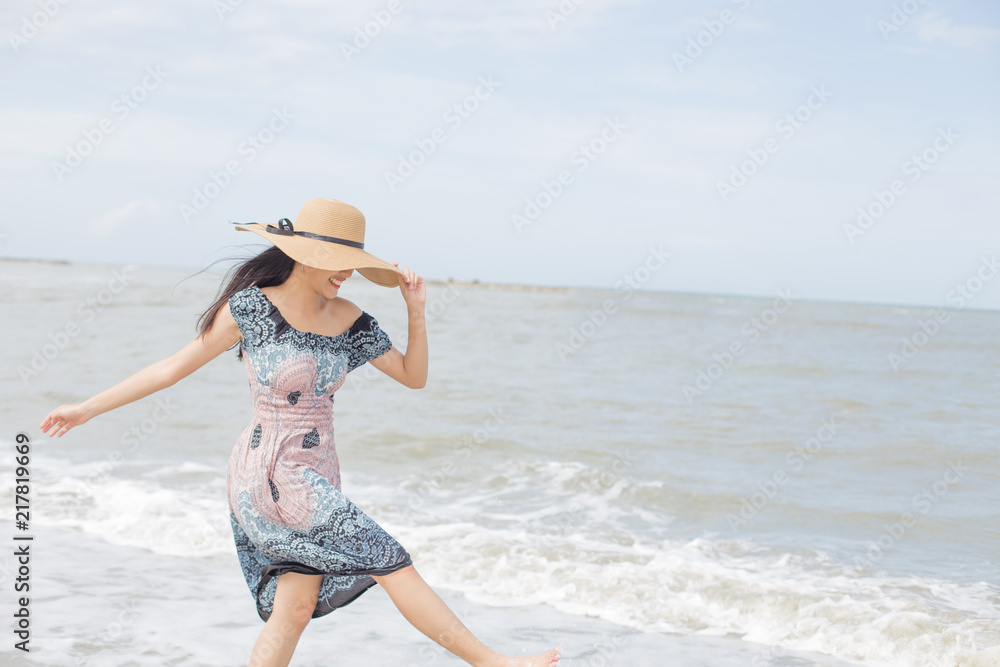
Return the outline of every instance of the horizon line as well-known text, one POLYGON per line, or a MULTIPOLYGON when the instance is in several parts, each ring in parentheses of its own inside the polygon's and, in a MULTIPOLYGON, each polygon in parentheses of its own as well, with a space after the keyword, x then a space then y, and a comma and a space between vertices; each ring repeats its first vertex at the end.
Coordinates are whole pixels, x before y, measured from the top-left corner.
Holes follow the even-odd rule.
MULTIPOLYGON (((425 278, 425 284, 457 284, 473 287, 478 287, 543 291, 589 290, 594 291, 616 291, 614 287, 583 285, 547 285, 482 281, 478 279, 425 278)), ((957 312, 973 310, 979 312, 1000 312, 1000 308, 968 306, 957 308, 944 305, 935 305, 870 301, 853 301, 841 299, 808 298, 798 297, 794 301, 811 303, 860 306, 873 307, 887 307, 950 311, 957 312)), ((724 292, 704 292, 648 288, 639 288, 631 291, 646 293, 685 296, 714 297, 766 300, 773 298, 773 294, 766 295, 724 292)), ((0 262, 29 262, 72 265, 76 264, 108 266, 112 266, 116 263, 81 260, 0 256, 0 262)), ((143 266, 168 269, 198 269, 199 267, 172 264, 126 263, 126 265, 143 266)), ((210 272, 211 264, 199 271, 210 272)))

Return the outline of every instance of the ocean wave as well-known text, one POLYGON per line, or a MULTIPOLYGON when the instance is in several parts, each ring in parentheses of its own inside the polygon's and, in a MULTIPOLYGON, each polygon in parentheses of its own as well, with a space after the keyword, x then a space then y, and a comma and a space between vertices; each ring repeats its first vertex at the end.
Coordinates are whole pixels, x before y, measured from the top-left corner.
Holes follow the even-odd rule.
POLYGON ((502 606, 543 602, 567 613, 597 617, 636 629, 684 634, 731 635, 769 647, 817 652, 842 658, 886 665, 995 665, 1000 653, 1000 609, 997 588, 986 583, 960 583, 921 577, 898 577, 862 572, 832 561, 822 553, 806 551, 790 552, 761 547, 748 542, 702 539, 645 543, 614 544, 579 533, 556 537, 539 536, 530 529, 490 529, 470 522, 417 526, 382 522, 409 550, 425 577, 481 603, 502 606))
POLYGON ((349 481, 357 497, 380 499, 366 507, 409 550, 421 572, 433 583, 462 593, 477 603, 502 606, 543 603, 570 614, 597 617, 642 631, 729 636, 760 644, 765 658, 786 649, 816 652, 873 665, 983 666, 1000 664, 1000 587, 986 582, 962 582, 860 569, 816 549, 762 546, 749 540, 706 538, 652 540, 652 525, 668 526, 672 518, 633 501, 652 484, 602 477, 599 469, 579 463, 518 461, 504 473, 439 493, 415 509, 404 503, 413 488, 389 486, 375 479, 349 481), (526 501, 529 492, 538 500, 526 501))
MULTIPOLYGON (((125 478, 108 470, 107 462, 76 463, 35 454, 32 467, 31 514, 33 523, 73 528, 99 537, 112 544, 136 547, 160 554, 184 558, 195 558, 236 552, 229 521, 224 484, 213 483, 190 486, 168 486, 150 479, 125 478)), ((147 477, 166 476, 170 473, 202 471, 205 467, 193 462, 161 467, 147 477)), ((0 502, 13 504, 12 488, 0 489, 0 502)), ((9 478, 13 459, 0 461, 0 473, 9 478)))
MULTIPOLYGON (((349 495, 407 548, 421 573, 434 585, 462 593, 474 602, 496 606, 544 604, 568 614, 596 617, 640 631, 735 637, 761 645, 762 663, 785 650, 814 652, 873 665, 987 666, 1000 661, 1000 588, 986 582, 961 582, 864 570, 838 562, 821 551, 799 548, 778 549, 736 539, 651 539, 650 522, 669 524, 671 518, 634 506, 628 499, 657 483, 601 478, 598 469, 580 463, 518 462, 506 474, 482 481, 479 493, 429 498, 420 508, 406 502, 413 490, 362 476, 345 475, 349 495), (536 503, 525 502, 525 494, 541 478, 548 484, 536 503)), ((127 545, 178 558, 198 558, 234 551, 221 476, 203 479, 212 470, 193 462, 162 464, 133 478, 115 475, 95 481, 100 467, 37 456, 33 484, 34 521, 91 532, 112 544, 127 545), (194 474, 201 481, 183 482, 194 474)), ((9 473, 10 461, 1 461, 0 473, 9 473)), ((12 501, 3 490, 0 501, 12 501)))

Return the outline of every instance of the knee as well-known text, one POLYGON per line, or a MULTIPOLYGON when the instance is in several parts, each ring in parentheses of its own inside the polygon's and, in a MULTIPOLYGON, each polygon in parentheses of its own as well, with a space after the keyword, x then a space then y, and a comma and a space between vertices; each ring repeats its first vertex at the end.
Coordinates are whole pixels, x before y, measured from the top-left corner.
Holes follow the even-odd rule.
POLYGON ((280 629, 297 635, 303 631, 311 619, 317 603, 317 597, 313 595, 298 597, 294 602, 283 606, 275 605, 272 616, 280 629))

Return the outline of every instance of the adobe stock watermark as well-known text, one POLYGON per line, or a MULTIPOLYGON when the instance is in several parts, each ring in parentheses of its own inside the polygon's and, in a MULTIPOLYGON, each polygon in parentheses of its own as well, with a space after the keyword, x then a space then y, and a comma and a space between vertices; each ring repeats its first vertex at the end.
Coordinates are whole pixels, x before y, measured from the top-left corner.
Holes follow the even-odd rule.
POLYGON ((8 33, 8 39, 13 52, 17 54, 21 46, 25 45, 42 31, 59 13, 62 7, 69 4, 70 0, 39 0, 38 5, 39 11, 22 17, 20 29, 16 32, 12 31, 8 33))
POLYGON ((759 147, 747 149, 748 159, 732 166, 729 178, 725 181, 719 180, 716 184, 717 192, 724 203, 740 189, 746 185, 782 146, 781 142, 790 140, 826 103, 834 95, 822 84, 817 86, 812 86, 805 102, 783 116, 775 123, 774 128, 778 135, 765 139, 759 147))
MULTIPOLYGON (((439 663, 448 647, 454 647, 457 638, 468 634, 468 627, 475 626, 474 617, 464 610, 455 609, 454 618, 443 631, 439 633, 435 643, 427 642, 416 643, 411 651, 404 656, 399 656, 393 659, 393 664, 402 667, 426 667, 439 663)), ((260 665, 252 663, 248 667, 260 667, 260 665)))
POLYGON ((213 0, 213 7, 219 20, 224 21, 227 17, 230 14, 243 4, 243 0, 213 0))
MULTIPOLYGON (((639 458, 632 449, 619 445, 611 454, 610 460, 606 466, 601 467, 597 475, 584 480, 581 485, 581 490, 591 494, 598 494, 614 489, 620 482, 627 482, 626 473, 635 467, 639 458)), ((562 544, 556 537, 562 538, 570 535, 574 526, 583 530, 583 522, 587 519, 579 514, 585 507, 576 502, 562 512, 563 516, 553 521, 555 528, 537 536, 533 545, 527 545, 535 551, 540 551, 544 548, 558 549, 562 544)))
MULTIPOLYGON (((546 551, 557 552, 566 546, 565 540, 575 533, 585 532, 586 516, 583 512, 587 509, 576 501, 561 511, 559 515, 547 524, 544 531, 533 536, 526 548, 543 555, 546 551)), ((614 451, 609 465, 601 470, 597 477, 587 479, 582 485, 582 490, 591 494, 595 494, 612 489, 620 482, 625 481, 625 474, 636 465, 639 459, 632 450, 626 447, 619 447, 614 451)))
POLYGON ((444 481, 461 473, 462 465, 469 462, 476 453, 493 437, 502 429, 506 422, 502 406, 488 408, 486 417, 479 426, 470 433, 463 436, 454 444, 450 457, 437 471, 422 475, 421 482, 415 490, 415 496, 408 499, 408 505, 414 509, 419 509, 441 488, 444 481))
POLYGON ((125 459, 127 455, 136 452, 140 446, 157 432, 162 424, 168 420, 178 408, 171 402, 169 397, 162 399, 158 396, 155 400, 155 406, 150 415, 128 429, 120 436, 121 449, 112 450, 104 461, 96 465, 94 470, 87 476, 85 483, 89 494, 93 495, 94 488, 110 479, 114 471, 125 459))
POLYGON ((901 513, 898 520, 892 523, 883 523, 883 531, 877 539, 867 541, 865 555, 854 557, 854 565, 859 568, 872 567, 904 537, 909 529, 915 527, 921 515, 927 515, 934 505, 947 495, 953 486, 957 485, 964 476, 966 469, 960 460, 954 462, 948 461, 946 470, 942 477, 911 498, 911 505, 917 514, 909 511, 901 513))
MULTIPOLYGON (((704 28, 694 35, 688 37, 686 46, 680 51, 674 51, 672 55, 676 67, 682 74, 686 73, 684 68, 690 66, 706 52, 722 35, 726 30, 728 26, 735 22, 739 15, 736 11, 729 9, 723 9, 718 14, 718 18, 711 18, 701 21, 704 28)), ((751 6, 751 0, 732 0, 732 4, 736 5, 740 11, 745 11, 751 6)))
MULTIPOLYGON (((614 586, 607 590, 609 597, 608 603, 625 613, 626 625, 647 631, 667 621, 670 609, 675 608, 677 601, 677 592, 666 585, 636 586, 637 585, 614 586)), ((656 662, 637 661, 634 656, 630 656, 627 647, 622 655, 617 654, 623 644, 636 636, 631 633, 616 632, 606 641, 592 644, 592 649, 573 655, 570 664, 574 667, 648 667, 652 664, 672 664, 656 662)), ((521 578, 516 584, 514 595, 519 598, 537 599, 539 593, 535 578, 521 578)), ((623 564, 629 562, 628 556, 621 558, 616 554, 602 558, 602 562, 623 564)), ((584 640, 581 636, 579 644, 584 640)))
MULTIPOLYGON (((440 145, 448 139, 449 133, 445 128, 436 127, 424 137, 414 140, 415 148, 406 155, 399 155, 397 169, 384 171, 384 177, 389 190, 393 192, 434 154, 440 145)), ((442 115, 442 119, 453 132, 458 129, 481 108, 482 104, 493 96, 502 83, 489 76, 479 77, 479 83, 471 93, 449 107, 442 115)))
POLYGON ((249 135, 237 147, 237 156, 227 161, 219 171, 210 170, 208 179, 201 185, 194 188, 190 203, 183 202, 178 205, 179 213, 186 224, 190 224, 191 220, 207 209, 213 201, 221 195, 224 190, 230 186, 234 178, 253 162, 283 132, 288 128, 295 116, 286 105, 280 109, 274 108, 270 117, 258 131, 249 135))
POLYGON ((652 278, 655 273, 664 267, 671 256, 662 246, 657 247, 649 246, 646 259, 631 271, 623 275, 622 279, 615 283, 616 298, 608 298, 603 301, 600 307, 586 312, 585 317, 576 325, 569 328, 569 335, 565 342, 559 340, 555 344, 555 351, 560 360, 565 363, 569 357, 577 352, 605 326, 611 316, 617 312, 621 304, 630 300, 635 290, 639 289, 652 278))
MULTIPOLYGON (((897 178, 892 181, 887 190, 874 190, 873 199, 868 205, 857 208, 858 215, 855 224, 844 224, 843 229, 848 241, 853 245, 856 238, 864 235, 876 222, 882 218, 907 191, 907 186, 904 180, 897 178)), ((911 183, 918 181, 954 144, 959 135, 949 127, 937 129, 937 135, 930 145, 917 154, 913 155, 903 163, 901 170, 911 183)))
MULTIPOLYGON (((936 337, 946 323, 950 321, 952 314, 948 309, 938 308, 932 316, 918 322, 918 328, 909 335, 902 338, 898 351, 887 353, 887 361, 896 374, 936 337)), ((983 256, 976 272, 950 290, 945 300, 954 307, 951 311, 959 311, 975 298, 979 293, 1000 271, 1000 264, 995 254, 989 257, 983 256)))
POLYGON ((639 459, 634 452, 627 447, 619 447, 614 450, 610 465, 601 472, 595 480, 589 481, 582 486, 585 490, 596 492, 616 486, 619 482, 626 481, 624 475, 635 466, 639 459))
POLYGON ((527 547, 533 551, 541 553, 548 551, 557 551, 565 545, 565 538, 577 532, 583 532, 585 523, 585 517, 582 513, 586 508, 576 501, 567 506, 552 520, 546 524, 544 531, 534 536, 527 547))
POLYGON ((749 318, 740 326, 740 333, 743 337, 735 339, 722 351, 713 354, 714 361, 705 368, 700 370, 694 383, 682 385, 682 392, 689 405, 693 403, 695 397, 705 393, 732 367, 736 359, 746 352, 744 338, 750 343, 756 342, 760 336, 777 323, 781 315, 789 311, 794 303, 790 288, 786 288, 783 293, 780 289, 771 306, 762 310, 759 315, 749 318))
POLYGON ((562 23, 568 20, 586 0, 561 0, 555 10, 546 10, 545 17, 549 25, 550 29, 554 30, 562 23))
POLYGON ((85 158, 89 156, 118 128, 120 123, 127 119, 138 106, 148 98, 150 93, 159 87, 169 74, 162 69, 160 65, 150 65, 145 68, 145 76, 132 88, 115 99, 110 106, 110 115, 104 117, 92 127, 81 130, 83 138, 75 143, 66 146, 65 159, 61 162, 55 160, 52 164, 52 170, 58 182, 62 183, 65 178, 82 164, 85 158))
POLYGON ((205 522, 198 528, 191 528, 184 533, 184 542, 190 556, 203 556, 207 548, 212 548, 218 546, 220 540, 231 541, 232 537, 232 519, 227 512, 223 513, 219 512, 204 516, 205 522))
MULTIPOLYGON (((466 287, 454 282, 448 282, 443 290, 425 303, 424 312, 424 319, 425 325, 432 323, 442 316, 451 305, 455 303, 466 287)), ((405 345, 408 341, 408 335, 409 321, 405 329, 390 333, 389 329, 385 327, 391 338, 398 345, 405 345)), ((366 364, 365 369, 372 368, 370 364, 366 364)), ((357 371, 351 375, 358 375, 357 371)), ((376 370, 377 375, 381 373, 376 370)))
POLYGON ((96 663, 92 662, 93 654, 93 649, 108 649, 118 642, 124 633, 134 625, 138 617, 138 605, 134 599, 126 599, 118 602, 119 612, 115 619, 106 623, 102 630, 88 639, 85 644, 90 654, 74 655, 72 663, 73 667, 88 667, 94 664, 106 664, 103 657, 96 663))
POLYGON ((71 341, 81 333, 86 325, 93 321, 128 285, 133 279, 131 272, 135 270, 136 265, 127 265, 113 272, 105 287, 93 295, 79 302, 75 310, 76 316, 65 322, 61 329, 49 332, 47 336, 48 341, 31 351, 31 359, 29 365, 19 364, 17 368, 18 374, 25 385, 32 379, 40 375, 48 366, 67 347, 71 341))
MULTIPOLYGON (((525 199, 525 205, 521 212, 512 214, 511 219, 516 231, 520 234, 524 228, 535 223, 544 211, 550 207, 575 181, 575 177, 570 169, 562 169, 552 181, 543 180, 536 194, 525 199)), ((627 127, 618 116, 613 119, 606 119, 604 126, 600 132, 586 143, 580 145, 569 158, 570 165, 576 167, 577 174, 586 171, 623 133, 627 127)))
POLYGON ((790 642, 790 635, 799 640, 808 640, 813 639, 812 635, 804 635, 795 628, 790 625, 784 625, 785 635, 777 644, 769 645, 764 648, 753 657, 750 663, 750 667, 775 667, 778 665, 788 665, 796 663, 789 663, 787 657, 787 652, 792 648, 788 645, 790 642))
MULTIPOLYGON (((458 299, 467 287, 454 282, 447 282, 441 292, 436 294, 425 303, 425 324, 428 325, 442 316, 458 299)), ((344 392, 359 393, 372 381, 386 376, 368 362, 349 374, 340 391, 344 392)), ((392 337, 395 345, 401 345, 406 343, 408 337, 401 334, 392 337)))
POLYGON ((425 303, 425 321, 429 323, 433 322, 444 314, 449 307, 456 302, 466 288, 454 282, 447 282, 441 293, 434 296, 429 303, 425 303))
POLYGON ((821 424, 818 428, 815 435, 786 453, 784 460, 788 470, 783 467, 776 470, 770 477, 758 482, 756 492, 741 498, 739 513, 728 512, 726 519, 733 533, 737 533, 739 527, 748 525, 751 520, 776 497, 783 486, 787 484, 795 473, 801 472, 807 463, 835 438, 839 427, 836 415, 821 420, 821 424))
POLYGON ((888 41, 890 35, 898 31, 909 22, 910 19, 924 6, 928 5, 928 0, 904 0, 897 4, 893 4, 892 11, 887 19, 881 18, 876 22, 876 26, 879 30, 884 40, 888 41))
POLYGON ((340 50, 349 64, 366 49, 370 46, 373 41, 380 36, 383 32, 392 22, 395 16, 401 12, 402 8, 401 0, 389 0, 385 8, 377 10, 371 13, 372 19, 363 25, 354 27, 354 38, 352 43, 340 42, 340 50))

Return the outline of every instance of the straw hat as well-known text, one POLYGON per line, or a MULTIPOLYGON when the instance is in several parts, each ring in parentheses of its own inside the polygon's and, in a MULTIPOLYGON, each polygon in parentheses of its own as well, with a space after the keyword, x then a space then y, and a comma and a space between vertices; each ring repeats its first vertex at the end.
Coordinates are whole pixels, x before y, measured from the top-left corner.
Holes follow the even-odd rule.
POLYGON ((328 270, 356 269, 362 276, 381 286, 394 287, 398 285, 397 275, 404 275, 397 267, 364 251, 365 217, 358 208, 337 200, 322 198, 315 198, 307 201, 300 210, 294 224, 286 218, 281 219, 277 225, 254 223, 237 224, 236 229, 255 233, 271 242, 290 257, 308 266, 328 270))

